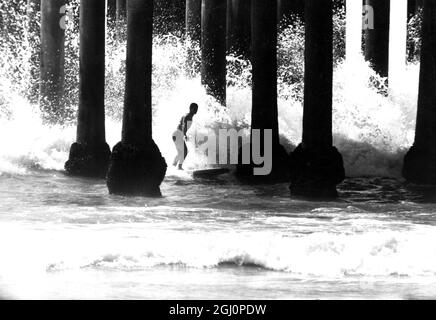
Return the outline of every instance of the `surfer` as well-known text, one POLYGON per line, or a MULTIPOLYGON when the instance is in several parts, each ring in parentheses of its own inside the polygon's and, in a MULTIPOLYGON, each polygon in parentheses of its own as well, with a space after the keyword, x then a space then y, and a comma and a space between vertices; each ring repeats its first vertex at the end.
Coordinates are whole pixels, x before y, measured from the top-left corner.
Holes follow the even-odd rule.
POLYGON ((194 115, 198 112, 198 106, 196 103, 192 103, 189 109, 190 109, 189 113, 182 117, 178 126, 172 137, 176 147, 177 155, 174 160, 173 166, 178 167, 179 170, 183 170, 183 163, 188 153, 188 150, 185 141, 188 141, 187 132, 189 129, 191 127, 194 115))

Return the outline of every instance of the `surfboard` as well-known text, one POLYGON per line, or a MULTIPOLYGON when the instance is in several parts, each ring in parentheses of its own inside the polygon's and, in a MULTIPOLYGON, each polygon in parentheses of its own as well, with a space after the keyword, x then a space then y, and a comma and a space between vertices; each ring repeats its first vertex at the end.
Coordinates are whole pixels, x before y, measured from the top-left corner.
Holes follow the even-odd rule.
POLYGON ((210 169, 195 170, 191 172, 194 178, 212 178, 220 175, 225 174, 230 172, 230 170, 226 168, 212 168, 210 169))

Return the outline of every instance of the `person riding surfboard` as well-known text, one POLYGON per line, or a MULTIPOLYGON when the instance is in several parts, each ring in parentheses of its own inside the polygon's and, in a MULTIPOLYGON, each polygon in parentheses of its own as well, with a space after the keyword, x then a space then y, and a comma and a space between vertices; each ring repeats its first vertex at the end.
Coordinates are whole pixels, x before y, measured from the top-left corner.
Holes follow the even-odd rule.
POLYGON ((188 141, 187 133, 190 128, 191 127, 194 115, 198 113, 198 106, 196 103, 192 103, 189 109, 190 109, 189 113, 182 117, 176 130, 172 136, 173 141, 174 141, 177 152, 176 156, 173 163, 173 166, 178 167, 179 170, 183 170, 183 163, 186 158, 188 151, 185 141, 188 141))

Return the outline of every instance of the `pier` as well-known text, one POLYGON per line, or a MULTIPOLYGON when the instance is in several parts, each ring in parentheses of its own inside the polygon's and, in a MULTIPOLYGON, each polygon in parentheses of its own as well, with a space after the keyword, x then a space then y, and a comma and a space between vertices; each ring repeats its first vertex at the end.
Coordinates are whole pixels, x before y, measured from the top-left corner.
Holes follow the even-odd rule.
POLYGON ((291 155, 290 167, 291 171, 291 194, 304 196, 327 197, 336 197, 336 187, 345 177, 342 157, 336 148, 332 146, 332 100, 333 68, 333 48, 332 1, 318 0, 305 0, 306 41, 305 54, 305 79, 303 129, 302 142, 291 155))
POLYGON ((41 109, 54 116, 50 119, 46 119, 50 122, 56 121, 56 114, 63 102, 64 88, 64 55, 65 29, 59 26, 62 15, 61 8, 66 4, 65 0, 51 1, 53 0, 41 0, 41 29, 40 72, 40 87, 39 98, 41 109))
POLYGON ((153 16, 153 1, 127 0, 127 48, 125 94, 124 101, 124 113, 122 129, 122 140, 113 148, 107 178, 107 186, 111 194, 124 195, 161 196, 159 187, 165 176, 166 170, 166 163, 152 137, 152 84, 151 80, 152 74, 152 38, 153 16))
POLYGON ((71 146, 69 159, 65 165, 66 171, 71 175, 93 177, 105 177, 107 172, 110 150, 105 140, 105 112, 104 99, 105 77, 105 20, 106 12, 104 0, 97 0, 91 1, 85 0, 81 0, 80 23, 80 62, 79 103, 77 125, 77 141, 71 146))
POLYGON ((436 129, 435 125, 436 121, 436 48, 436 1, 430 0, 424 0, 424 10, 422 30, 422 37, 421 60, 419 86, 418 106, 415 139, 414 144, 405 157, 404 161, 403 176, 410 182, 418 184, 431 185, 436 185, 436 129))
MULTIPOLYGON (((258 182, 290 182, 291 195, 323 197, 337 196, 336 188, 345 178, 342 156, 333 144, 332 102, 333 96, 333 7, 339 5, 337 0, 308 0, 300 2, 257 0, 251 2, 239 0, 186 0, 184 15, 174 19, 184 21, 183 31, 186 37, 201 47, 201 81, 207 93, 226 109, 226 54, 234 54, 250 61, 252 68, 252 95, 251 130, 260 130, 262 142, 266 131, 271 131, 271 145, 258 147, 262 154, 270 147, 274 158, 271 173, 266 177, 256 177, 252 174, 253 162, 237 164, 237 175, 258 182), (277 40, 280 24, 294 17, 303 18, 305 28, 305 58, 303 131, 301 143, 289 154, 280 143, 277 100, 277 40)), ((167 165, 152 137, 152 53, 153 1, 125 0, 100 1, 82 1, 80 10, 80 99, 78 108, 77 141, 71 146, 70 157, 65 167, 69 175, 107 177, 109 192, 116 194, 160 195, 159 186, 165 175, 167 165), (127 49, 122 138, 111 153, 105 139, 104 75, 105 17, 115 17, 120 31, 127 22, 127 49)), ((433 110, 436 100, 433 88, 436 84, 435 66, 436 54, 434 41, 436 12, 434 0, 401 2, 392 8, 390 0, 364 0, 361 8, 368 21, 362 21, 364 41, 362 51, 374 71, 382 77, 389 77, 389 64, 400 66, 407 57, 400 53, 396 60, 390 60, 390 45, 393 40, 404 49, 403 40, 393 39, 393 31, 404 37, 404 25, 398 25, 392 30, 391 17, 393 8, 405 15, 415 13, 419 8, 423 8, 421 71, 415 143, 405 158, 403 174, 407 181, 426 184, 436 184, 436 175, 432 174, 436 157, 434 125, 436 121, 433 110)), ((58 27, 59 11, 64 2, 41 0, 41 69, 40 102, 42 109, 50 110, 62 104, 64 30, 58 27)), ((360 43, 347 41, 348 58, 356 59, 361 53, 360 43)), ((356 39, 358 24, 347 19, 347 37, 356 39)), ((355 17, 359 17, 359 7, 352 7, 355 17)))
POLYGON ((202 0, 186 0, 185 28, 186 36, 192 40, 199 44, 201 41, 201 14, 202 0))
POLYGON ((201 75, 202 83, 205 87, 207 92, 217 100, 222 105, 226 105, 226 26, 227 0, 202 0, 201 25, 201 75))
POLYGON ((390 8, 391 0, 364 0, 364 4, 369 11, 374 15, 372 18, 373 24, 365 29, 365 59, 370 62, 374 70, 382 77, 388 77, 389 69, 389 41, 390 19, 390 8))
POLYGON ((265 155, 268 146, 272 159, 272 165, 271 172, 266 175, 255 175, 253 170, 256 166, 255 162, 251 158, 249 164, 244 164, 241 157, 239 163, 237 170, 238 176, 243 180, 247 180, 254 183, 261 182, 277 182, 289 180, 289 167, 288 169, 289 157, 285 150, 279 143, 279 136, 277 102, 277 5, 275 2, 263 1, 253 1, 251 9, 251 25, 252 53, 251 57, 252 67, 252 102, 251 123, 252 135, 251 133, 250 149, 257 148, 253 140, 253 131, 256 130, 260 135, 260 153, 265 155), (266 137, 267 131, 271 131, 271 141, 266 137))

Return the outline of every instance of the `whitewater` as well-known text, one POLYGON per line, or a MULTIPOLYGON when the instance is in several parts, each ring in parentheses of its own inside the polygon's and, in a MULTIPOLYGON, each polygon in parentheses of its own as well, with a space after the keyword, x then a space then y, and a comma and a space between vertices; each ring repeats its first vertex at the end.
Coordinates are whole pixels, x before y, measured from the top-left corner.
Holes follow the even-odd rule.
MULTIPOLYGON (((110 196, 104 180, 73 178, 64 175, 63 167, 76 134, 74 115, 77 107, 74 88, 77 81, 78 62, 74 55, 67 56, 70 83, 67 87, 73 98, 67 106, 61 123, 48 123, 46 116, 28 96, 32 81, 24 75, 31 69, 29 43, 22 42, 18 49, 2 46, 0 78, 0 297, 23 299, 144 299, 207 299, 378 298, 436 298, 436 193, 434 189, 407 186, 401 178, 402 160, 408 148, 413 144, 419 71, 419 63, 408 63, 401 81, 387 94, 382 82, 361 57, 351 63, 341 59, 337 61, 334 71, 334 143, 343 155, 347 178, 339 187, 339 199, 327 202, 311 201, 291 197, 287 184, 256 186, 240 185, 230 173, 212 181, 195 179, 190 174, 169 168, 162 186, 162 199, 110 196)), ((197 137, 219 127, 249 128, 251 103, 250 64, 239 57, 228 56, 228 101, 225 109, 205 93, 198 74, 186 75, 187 41, 176 35, 155 36, 153 50, 153 136, 169 165, 175 155, 171 134, 190 103, 196 102, 201 106, 191 129, 186 169, 206 168, 206 157, 199 151, 197 137)), ((288 80, 288 74, 302 74, 303 70, 289 69, 286 53, 299 39, 302 30, 293 26, 279 36, 279 124, 282 144, 290 151, 300 142, 302 133, 302 82, 288 80)), ((108 39, 107 47, 106 134, 111 148, 120 140, 125 47, 108 39)), ((67 32, 67 54, 78 50, 77 35, 67 32)), ((293 58, 303 54, 298 48, 292 51, 293 58)))

